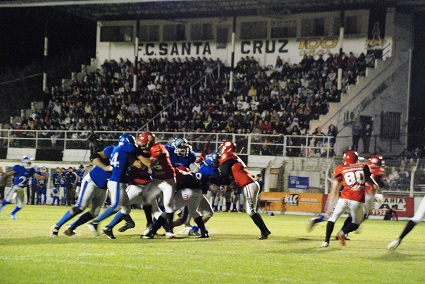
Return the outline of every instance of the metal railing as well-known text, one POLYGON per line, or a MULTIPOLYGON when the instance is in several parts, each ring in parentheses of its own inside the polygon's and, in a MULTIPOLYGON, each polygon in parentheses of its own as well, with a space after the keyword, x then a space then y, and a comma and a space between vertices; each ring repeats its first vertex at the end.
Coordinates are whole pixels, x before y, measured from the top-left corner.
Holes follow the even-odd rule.
MULTIPOLYGON (((191 144, 195 152, 202 152, 207 148, 211 151, 216 151, 223 141, 231 140, 237 144, 237 150, 239 154, 248 155, 286 156, 295 157, 330 157, 334 155, 331 143, 333 137, 327 136, 301 135, 269 135, 253 133, 249 134, 219 133, 189 132, 162 132, 156 133, 157 141, 161 143, 170 143, 174 137, 182 137, 188 140, 191 144)), ((63 131, 53 130, 55 131, 11 129, 0 129, 0 147, 15 148, 28 148, 39 149, 52 148, 64 150, 71 149, 89 149, 89 144, 94 142, 89 138, 91 132, 73 130, 63 131)), ((101 150, 107 145, 116 144, 118 138, 124 132, 106 131, 95 131, 97 148, 101 150)), ((141 132, 126 132, 137 137, 141 132)))

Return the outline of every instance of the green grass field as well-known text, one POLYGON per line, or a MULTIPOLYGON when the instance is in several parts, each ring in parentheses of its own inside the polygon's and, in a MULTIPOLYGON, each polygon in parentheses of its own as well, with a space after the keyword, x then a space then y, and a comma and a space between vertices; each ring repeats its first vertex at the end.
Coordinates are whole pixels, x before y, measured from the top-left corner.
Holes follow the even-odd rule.
MULTIPOLYGON (((179 234, 177 239, 170 240, 160 237, 151 240, 139 238, 145 226, 142 210, 134 210, 132 214, 137 224, 135 228, 120 234, 115 227, 116 240, 110 240, 104 234, 95 238, 84 225, 77 229, 77 237, 67 237, 63 233, 67 226, 62 227, 59 238, 49 237, 49 229, 64 213, 69 207, 27 206, 17 214, 18 220, 12 221, 8 215, 14 205, 8 205, 0 218, 0 283, 224 283, 425 283, 425 275, 423 267, 425 259, 425 226, 417 225, 395 252, 389 252, 386 247, 403 229, 406 221, 367 220, 362 226, 360 233, 352 233, 351 239, 344 248, 336 241, 332 241, 329 248, 320 248, 325 232, 325 222, 321 223, 310 233, 306 233, 306 225, 311 216, 278 215, 274 216, 262 215, 273 234, 266 241, 257 240, 260 233, 246 213, 216 213, 207 225, 210 235, 210 239, 200 239, 179 234)), ((336 223, 334 234, 339 230, 344 218, 336 223)), ((183 227, 177 227, 174 232, 179 233, 183 227)))

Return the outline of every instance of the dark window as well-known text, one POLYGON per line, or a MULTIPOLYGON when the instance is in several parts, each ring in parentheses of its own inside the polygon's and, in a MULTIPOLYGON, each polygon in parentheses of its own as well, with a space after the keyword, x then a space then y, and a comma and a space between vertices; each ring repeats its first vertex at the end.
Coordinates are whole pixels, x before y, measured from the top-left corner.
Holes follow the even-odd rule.
POLYGON ((129 26, 107 26, 105 27, 101 27, 101 31, 100 40, 102 42, 132 42, 133 38, 133 27, 129 26))

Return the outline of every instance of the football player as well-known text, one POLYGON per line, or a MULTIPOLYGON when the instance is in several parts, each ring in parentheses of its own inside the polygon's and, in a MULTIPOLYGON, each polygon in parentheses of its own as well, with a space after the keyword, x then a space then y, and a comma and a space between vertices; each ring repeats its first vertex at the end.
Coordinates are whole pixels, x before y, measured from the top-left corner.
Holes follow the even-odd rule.
POLYGON ((29 180, 32 176, 38 180, 45 179, 45 177, 36 173, 35 167, 31 165, 32 163, 30 157, 24 156, 21 161, 21 165, 17 164, 12 167, 12 170, 1 176, 4 181, 8 177, 13 175, 14 177, 12 187, 8 194, 3 200, 0 206, 0 215, 4 208, 12 199, 16 192, 16 206, 14 210, 10 213, 10 217, 14 220, 16 220, 16 213, 22 209, 24 203, 25 195, 25 190, 28 185, 29 180))
POLYGON ((343 164, 336 167, 334 171, 334 179, 329 197, 329 205, 327 211, 325 212, 325 216, 330 216, 327 223, 325 240, 322 244, 322 247, 328 247, 331 235, 336 221, 346 210, 349 211, 353 221, 340 231, 337 236, 341 245, 345 246, 345 234, 356 230, 363 219, 363 205, 365 201, 365 182, 369 183, 375 190, 380 189, 371 175, 369 166, 367 164, 358 162, 358 154, 354 151, 347 151, 343 157, 343 164), (343 188, 340 197, 338 198, 341 185, 343 188), (332 206, 336 203, 335 208, 332 206))
POLYGON ((220 147, 219 169, 220 173, 218 176, 211 178, 212 183, 219 185, 228 185, 232 182, 234 182, 236 187, 242 190, 246 201, 246 212, 251 218, 257 227, 259 228, 261 233, 260 240, 266 240, 271 233, 265 224, 261 216, 257 211, 257 199, 258 201, 260 187, 258 183, 247 170, 247 167, 244 162, 240 159, 236 153, 236 145, 230 141, 224 141, 220 147))
MULTIPOLYGON (((388 250, 394 250, 400 245, 402 241, 413 229, 413 228, 425 218, 425 196, 421 201, 414 215, 407 223, 404 229, 398 238, 393 241, 387 246, 388 250)), ((416 167, 415 166, 412 170, 412 171, 416 171, 416 167)))
MULTIPOLYGON (((82 180, 82 190, 80 190, 75 206, 68 210, 58 222, 54 224, 50 231, 50 235, 53 237, 57 237, 60 229, 64 224, 84 211, 88 206, 91 209, 83 214, 64 231, 65 235, 70 236, 70 237, 75 235, 74 230, 79 226, 86 223, 96 217, 99 213, 101 208, 105 201, 107 194, 107 182, 111 175, 112 168, 109 164, 109 160, 106 158, 102 158, 99 153, 93 153, 90 158, 92 162, 99 164, 99 166, 95 166, 82 180), (102 159, 102 162, 97 162, 96 159, 102 159)), ((107 157, 112 153, 114 148, 113 146, 108 146, 103 151, 107 157)))
MULTIPOLYGON (((151 169, 153 179, 149 183, 146 189, 146 201, 151 203, 155 201, 158 194, 162 192, 163 204, 165 210, 165 214, 160 216, 154 224, 158 223, 164 226, 167 238, 174 238, 172 227, 174 211, 173 204, 173 198, 176 187, 175 170, 171 163, 169 154, 165 146, 157 142, 154 134, 150 132, 143 132, 138 137, 137 143, 144 153, 138 157, 142 162, 145 165, 151 169)), ((148 207, 144 206, 144 209, 148 211, 148 207)))
MULTIPOLYGON (((118 145, 114 147, 112 153, 109 155, 103 151, 97 154, 103 159, 108 158, 110 165, 112 168, 112 173, 107 184, 111 200, 111 205, 91 222, 86 225, 91 230, 94 235, 98 235, 97 229, 99 222, 107 218, 116 212, 121 208, 127 215, 131 209, 126 191, 127 185, 127 172, 130 166, 133 165, 137 167, 141 167, 141 164, 138 162, 136 157, 140 154, 140 149, 136 146, 134 137, 129 134, 122 134, 118 140, 118 145)), ((94 159, 93 161, 94 165, 101 166, 105 166, 100 159, 94 159)), ((103 233, 108 234, 108 230, 103 230, 103 233)))

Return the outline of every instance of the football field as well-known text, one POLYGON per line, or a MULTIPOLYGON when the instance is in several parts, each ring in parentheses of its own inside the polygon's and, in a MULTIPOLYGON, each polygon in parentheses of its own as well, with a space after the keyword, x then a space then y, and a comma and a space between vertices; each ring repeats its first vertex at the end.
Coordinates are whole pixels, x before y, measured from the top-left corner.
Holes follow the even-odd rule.
MULTIPOLYGON (((387 245, 401 233, 407 221, 368 220, 362 225, 360 233, 350 233, 350 239, 344 248, 333 238, 328 248, 322 248, 321 244, 324 238, 326 222, 318 224, 312 232, 307 233, 306 226, 311 216, 280 215, 270 216, 262 215, 272 233, 266 241, 257 240, 260 234, 253 222, 245 213, 216 213, 207 225, 210 235, 210 239, 200 239, 179 233, 184 227, 175 227, 176 239, 169 240, 159 236, 154 239, 141 239, 140 235, 146 227, 142 210, 133 210, 132 214, 137 227, 120 234, 115 227, 115 240, 108 239, 105 235, 93 236, 85 225, 77 228, 75 237, 69 237, 63 234, 68 225, 63 226, 57 238, 49 237, 49 230, 69 207, 37 206, 26 206, 17 214, 18 220, 12 221, 8 215, 15 205, 7 205, 0 219, 0 283, 425 283, 425 225, 419 223, 395 252, 387 251, 387 245)), ((340 218, 335 227, 334 236, 340 228, 345 218, 340 218)), ((100 227, 107 225, 105 220, 100 227)))

